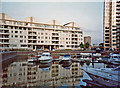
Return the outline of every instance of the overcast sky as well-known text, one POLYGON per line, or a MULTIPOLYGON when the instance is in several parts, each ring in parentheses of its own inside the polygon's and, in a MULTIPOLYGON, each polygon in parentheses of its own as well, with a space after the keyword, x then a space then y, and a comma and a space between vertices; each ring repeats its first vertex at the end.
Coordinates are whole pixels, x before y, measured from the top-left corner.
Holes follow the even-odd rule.
POLYGON ((51 21, 51 20, 55 19, 60 23, 62 24, 73 21, 78 25, 80 26, 82 31, 83 31, 85 36, 87 35, 92 37, 92 44, 96 43, 100 43, 102 42, 103 30, 103 2, 2 2, 2 12, 3 12, 14 18, 18 20, 21 20, 27 17, 29 17, 31 16, 37 19, 42 23, 51 21))

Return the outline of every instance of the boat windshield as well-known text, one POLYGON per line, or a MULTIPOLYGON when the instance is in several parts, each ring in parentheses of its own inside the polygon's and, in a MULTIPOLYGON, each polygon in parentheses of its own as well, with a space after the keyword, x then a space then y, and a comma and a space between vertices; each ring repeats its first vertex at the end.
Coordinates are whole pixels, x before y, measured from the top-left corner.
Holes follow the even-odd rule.
POLYGON ((44 54, 41 56, 49 56, 51 55, 44 54))
POLYGON ((114 58, 118 58, 118 56, 114 56, 114 58))
POLYGON ((120 71, 120 66, 119 66, 115 68, 114 67, 113 71, 120 71))
POLYGON ((34 56, 32 59, 36 59, 34 56))
POLYGON ((70 57, 70 55, 64 55, 64 57, 70 57))

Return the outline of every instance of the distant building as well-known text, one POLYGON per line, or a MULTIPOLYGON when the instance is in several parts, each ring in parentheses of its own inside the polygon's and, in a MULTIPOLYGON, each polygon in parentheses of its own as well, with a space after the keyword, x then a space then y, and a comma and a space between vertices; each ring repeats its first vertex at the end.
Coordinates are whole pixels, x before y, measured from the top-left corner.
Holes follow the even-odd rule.
POLYGON ((120 49, 120 0, 113 0, 115 1, 109 0, 105 0, 104 7, 104 50, 108 50, 111 48, 117 49, 116 48, 120 49))
POLYGON ((41 23, 36 19, 32 17, 29 17, 25 19, 19 21, 11 17, 4 13, 1 13, 0 16, 0 40, 1 46, 0 48, 13 49, 47 49, 51 50, 54 49, 79 49, 79 47, 78 47, 81 42, 83 43, 83 32, 81 31, 79 26, 78 26, 73 22, 71 22, 61 25, 56 22, 56 20, 51 21, 53 22, 47 23, 41 23))
POLYGON ((91 46, 91 37, 89 36, 85 36, 84 39, 84 44, 88 42, 91 46))

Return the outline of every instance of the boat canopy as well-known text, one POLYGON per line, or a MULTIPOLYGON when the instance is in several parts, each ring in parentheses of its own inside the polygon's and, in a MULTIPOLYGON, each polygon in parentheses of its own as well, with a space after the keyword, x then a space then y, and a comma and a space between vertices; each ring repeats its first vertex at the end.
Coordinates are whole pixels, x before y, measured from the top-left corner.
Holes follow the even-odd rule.
POLYGON ((71 55, 68 54, 64 55, 64 57, 71 57, 69 56, 71 55))

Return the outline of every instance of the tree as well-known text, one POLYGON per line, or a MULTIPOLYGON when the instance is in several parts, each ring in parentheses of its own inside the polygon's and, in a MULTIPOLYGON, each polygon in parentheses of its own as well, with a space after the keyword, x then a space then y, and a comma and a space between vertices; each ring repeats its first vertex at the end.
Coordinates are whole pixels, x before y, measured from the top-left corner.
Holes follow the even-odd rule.
POLYGON ((81 41, 80 48, 84 48, 84 46, 82 42, 81 41))
POLYGON ((90 45, 87 41, 85 44, 85 48, 89 48, 90 45))

